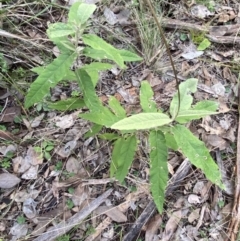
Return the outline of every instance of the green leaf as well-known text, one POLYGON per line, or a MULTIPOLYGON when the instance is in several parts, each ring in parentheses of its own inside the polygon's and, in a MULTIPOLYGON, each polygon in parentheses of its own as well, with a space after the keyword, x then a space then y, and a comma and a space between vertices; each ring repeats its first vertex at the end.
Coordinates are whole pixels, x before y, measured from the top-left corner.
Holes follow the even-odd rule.
POLYGON ((206 176, 208 180, 217 185, 221 188, 225 188, 224 187, 221 180, 221 174, 217 165, 212 158, 208 150, 202 141, 201 141, 196 137, 185 127, 181 125, 176 125, 176 126, 172 128, 172 130, 173 134, 181 152, 187 157, 192 164, 198 168, 200 168, 206 176))
MULTIPOLYGON (((188 79, 184 82, 179 85, 180 95, 180 107, 179 112, 184 110, 188 110, 191 106, 192 104, 193 98, 190 94, 196 92, 197 88, 197 84, 198 80, 194 78, 190 78, 192 79, 188 79)), ((179 106, 178 93, 176 93, 173 98, 170 105, 170 113, 173 118, 175 118, 177 113, 178 107, 179 106)))
POLYGON ((45 69, 45 67, 43 66, 37 66, 39 67, 35 67, 30 70, 38 74, 39 76, 45 69))
POLYGON ((81 68, 89 71, 99 71, 108 70, 112 68, 114 66, 111 64, 105 63, 95 62, 90 63, 92 64, 85 65, 81 68))
POLYGON ((118 51, 125 62, 138 61, 140 61, 144 59, 140 57, 136 54, 127 50, 121 49, 122 50, 118 50, 118 51))
POLYGON ((133 115, 130 117, 128 117, 119 121, 111 126, 112 129, 125 130, 135 130, 148 129, 165 125, 165 124, 169 124, 172 120, 166 115, 161 113, 142 113, 134 115, 133 115))
POLYGON ((78 20, 81 24, 83 24, 90 18, 94 11, 95 11, 96 7, 94 4, 90 4, 82 3, 78 8, 77 14, 78 20))
POLYGON ((84 99, 84 101, 86 105, 90 110, 91 111, 97 111, 97 112, 103 107, 101 102, 96 94, 92 81, 88 73, 83 69, 78 69, 80 70, 76 70, 77 81, 83 93, 84 99))
POLYGON ((76 30, 74 28, 71 24, 62 23, 60 22, 56 22, 58 23, 49 24, 49 26, 47 30, 47 34, 50 40, 57 41, 55 40, 61 37, 64 37, 75 33, 76 30))
POLYGON ((115 176, 117 180, 121 183, 123 182, 125 178, 132 163, 134 156, 136 150, 137 144, 136 136, 134 135, 129 137, 125 138, 124 137, 119 139, 115 142, 112 154, 112 159, 110 167, 110 176, 113 177, 115 176))
POLYGON ((197 49, 197 50, 201 51, 207 49, 211 44, 211 42, 206 38, 203 39, 203 40, 199 45, 197 49))
POLYGON ((151 131, 149 136, 150 148, 151 148, 150 155, 150 162, 151 160, 150 169, 150 187, 154 201, 159 212, 160 213, 162 213, 163 209, 165 189, 166 189, 168 180, 168 172, 167 161, 168 151, 165 142, 164 134, 160 131, 151 131))
POLYGON ((82 36, 83 42, 94 49, 104 51, 106 54, 106 58, 108 58, 114 61, 122 68, 124 68, 125 67, 123 58, 121 56, 119 53, 118 49, 115 48, 111 45, 106 42, 101 38, 98 37, 98 36, 91 34, 86 34, 82 36))
POLYGON ((205 100, 203 101, 197 102, 196 104, 192 106, 192 109, 195 110, 203 110, 215 112, 218 108, 219 103, 218 105, 218 103, 214 101, 205 100))
POLYGON ((98 71, 92 70, 85 69, 87 70, 86 71, 90 77, 93 84, 94 89, 95 88, 98 82, 99 78, 99 76, 98 71))
POLYGON ((80 109, 85 106, 83 99, 77 98, 69 98, 65 100, 61 100, 53 103, 48 103, 48 107, 51 109, 53 109, 61 111, 72 110, 76 109, 80 109))
POLYGON ((99 134, 98 137, 104 140, 111 140, 109 141, 114 140, 115 140, 119 138, 119 135, 115 133, 105 133, 103 134, 99 134))
POLYGON ((76 50, 76 48, 73 43, 69 40, 68 36, 64 36, 60 37, 51 38, 51 39, 56 45, 60 53, 62 53, 62 54, 66 52, 69 52, 70 49, 71 52, 75 52, 76 50))
POLYGON ((110 110, 105 107, 103 107, 98 110, 99 111, 93 111, 89 113, 80 114, 79 116, 84 119, 87 120, 88 120, 94 123, 108 127, 110 127, 119 120, 119 118, 113 114, 110 110))
POLYGON ((73 24, 71 23, 76 23, 77 25, 78 21, 78 9, 79 7, 82 3, 78 1, 74 3, 73 3, 71 7, 70 8, 68 15, 68 23, 73 24))
POLYGON ((155 101, 153 99, 154 94, 150 85, 148 82, 149 81, 143 81, 141 82, 140 97, 140 104, 143 110, 143 112, 157 112, 157 109, 155 101))
POLYGON ((122 119, 126 117, 126 112, 123 107, 122 107, 117 99, 113 96, 112 95, 109 99, 109 103, 108 101, 109 106, 113 112, 118 118, 119 116, 119 119, 122 119))
POLYGON ((108 127, 117 122, 120 118, 114 115, 108 108, 103 106, 97 95, 96 95, 94 87, 90 77, 87 72, 83 69, 81 69, 76 71, 77 80, 81 89, 83 93, 84 98, 84 102, 91 112, 89 113, 84 114, 80 114, 79 116, 94 123, 101 125, 104 125, 108 127))
POLYGON ((112 58, 110 54, 109 56, 107 53, 104 52, 106 51, 94 49, 90 47, 86 47, 83 49, 83 53, 86 57, 90 57, 91 58, 99 61, 103 59, 110 59, 112 58))
POLYGON ((35 81, 31 84, 29 92, 27 94, 25 102, 25 107, 28 108, 34 104, 42 100, 44 96, 48 93, 50 88, 55 86, 57 83, 63 79, 66 73, 72 64, 77 55, 76 53, 68 52, 69 53, 64 53, 59 55, 56 59, 45 68, 35 81))
POLYGON ((193 110, 191 109, 189 110, 180 111, 178 115, 175 120, 180 123, 186 123, 192 120, 194 120, 202 118, 210 115, 217 114, 219 113, 211 111, 203 110, 193 110))
POLYGON ((166 145, 167 147, 173 149, 171 150, 177 151, 179 147, 178 146, 173 134, 168 132, 163 135, 165 135, 166 145))
POLYGON ((112 68, 112 65, 110 64, 104 63, 94 62, 88 65, 83 66, 82 69, 86 70, 86 71, 89 75, 91 78, 92 83, 93 81, 93 83, 94 88, 97 84, 99 77, 99 76, 98 72, 103 70, 107 70, 112 68))
POLYGON ((71 41, 67 39, 62 39, 64 40, 59 41, 59 39, 52 39, 55 44, 56 44, 59 49, 61 53, 68 51, 69 51, 69 50, 74 52, 76 49, 76 48, 71 41))
POLYGON ((63 80, 74 81, 78 80, 77 79, 75 72, 69 69, 66 71, 66 75, 65 75, 63 80))
POLYGON ((86 134, 85 132, 84 138, 88 138, 94 136, 101 131, 101 130, 103 126, 102 125, 94 124, 91 128, 86 134))

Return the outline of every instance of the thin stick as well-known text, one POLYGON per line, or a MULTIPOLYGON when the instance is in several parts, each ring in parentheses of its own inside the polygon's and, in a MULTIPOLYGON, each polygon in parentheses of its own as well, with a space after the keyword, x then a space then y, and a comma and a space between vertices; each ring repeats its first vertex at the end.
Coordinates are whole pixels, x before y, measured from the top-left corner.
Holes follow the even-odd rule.
POLYGON ((165 38, 163 30, 157 17, 154 9, 153 8, 152 4, 150 0, 144 0, 149 7, 152 14, 159 30, 160 34, 161 37, 166 48, 168 56, 169 56, 170 61, 173 71, 176 82, 176 84, 178 92, 178 108, 176 113, 175 116, 171 117, 174 119, 176 118, 179 112, 180 108, 180 95, 179 84, 180 84, 177 76, 177 72, 175 68, 175 67, 170 50, 170 49, 167 42, 166 38, 165 38))
MULTIPOLYGON (((235 182, 235 186, 234 201, 232 211, 232 217, 230 221, 229 228, 228 226, 229 230, 228 231, 230 239, 227 240, 235 241, 237 240, 239 231, 240 221, 240 120, 238 117, 238 130, 237 145, 236 164, 235 182)), ((240 116, 240 83, 238 83, 238 110, 240 116)))
POLYGON ((70 218, 65 222, 62 222, 55 226, 50 230, 38 237, 33 240, 34 241, 52 241, 56 239, 58 237, 64 234, 70 230, 72 228, 81 222, 89 215, 100 205, 104 202, 107 197, 112 193, 112 189, 110 189, 108 190, 100 196, 91 202, 88 207, 85 208, 81 211, 70 218))

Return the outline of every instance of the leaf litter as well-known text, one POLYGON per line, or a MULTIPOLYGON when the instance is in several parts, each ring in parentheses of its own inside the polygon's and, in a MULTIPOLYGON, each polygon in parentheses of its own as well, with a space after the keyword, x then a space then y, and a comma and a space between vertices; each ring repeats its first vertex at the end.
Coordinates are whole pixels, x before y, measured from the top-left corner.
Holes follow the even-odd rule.
MULTIPOLYGON (((108 172, 110 143, 95 136, 87 140, 82 136, 93 127, 78 118, 78 112, 60 114, 56 111, 39 108, 41 112, 24 113, 10 91, 11 102, 8 103, 8 96, 1 97, 1 104, 7 104, 1 119, 7 129, 0 131, 1 140, 14 141, 17 148, 12 149, 8 143, 1 144, 2 160, 11 150, 15 155, 9 159, 13 169, 1 166, 0 186, 3 190, 0 195, 0 209, 4 216, 1 234, 6 240, 16 240, 27 235, 30 230, 34 229, 34 235, 44 235, 44 230, 53 225, 55 217, 67 221, 83 210, 88 210, 92 217, 83 221, 83 225, 72 234, 71 238, 85 238, 85 240, 119 240, 118 232, 126 234, 136 220, 136 214, 144 211, 148 202, 149 188, 146 182, 147 165, 144 155, 146 151, 145 140, 141 139, 142 147, 139 151, 137 163, 134 164, 126 181, 126 188, 113 180, 108 180, 108 172), (43 141, 53 141, 55 145, 49 163, 43 156, 43 141), (115 192, 106 194, 109 198, 100 201, 95 209, 89 210, 89 204, 112 186, 115 192), (23 214, 28 223, 20 224, 9 220, 16 219, 19 214, 23 214), (86 237, 92 224, 95 233, 86 237), (22 115, 23 122, 18 123, 14 117, 22 115), (116 223, 125 224, 120 228, 116 228, 116 223), (47 223, 40 220, 44 216, 48 219, 47 223), (75 179, 70 177, 73 173, 79 176, 75 179), (35 151, 34 147, 40 147, 40 152, 35 151), (137 193, 130 191, 137 187, 137 193), (6 199, 12 203, 9 207, 6 199), (96 179, 104 182, 95 182, 96 179), (138 190, 143 185, 143 190, 138 190)), ((238 79, 236 72, 240 54, 237 48, 223 44, 239 43, 238 31, 239 9, 233 1, 229 7, 220 2, 214 10, 200 4, 188 7, 184 2, 165 5, 172 10, 172 19, 162 20, 167 35, 172 37, 170 42, 179 76, 183 81, 189 77, 199 78, 198 92, 194 95, 196 101, 207 99, 217 99, 222 115, 206 117, 200 122, 193 122, 198 136, 206 143, 214 155, 222 172, 223 180, 226 187, 226 194, 209 184, 199 170, 194 169, 178 183, 178 190, 168 196, 163 215, 154 214, 154 216, 139 233, 139 237, 149 240, 201 240, 203 234, 209 240, 221 240, 228 235, 227 216, 232 213, 233 181, 233 173, 235 168, 236 140, 238 118, 236 114, 237 103, 235 98, 237 94, 236 88, 238 79), (202 51, 197 50, 199 43, 193 41, 199 35, 200 25, 207 26, 206 36, 214 46, 202 51), (181 40, 180 35, 187 32, 186 40, 181 40), (172 28, 177 29, 173 34, 172 28), (185 24, 181 25, 183 19, 185 24)), ((97 89, 103 96, 117 95, 123 105, 128 108, 128 114, 138 110, 138 88, 142 80, 147 79, 153 88, 157 105, 164 109, 169 108, 169 102, 176 89, 168 59, 163 59, 152 56, 156 66, 131 66, 124 72, 114 72, 101 75, 101 87, 97 89)), ((39 56, 39 48, 47 49, 42 47, 47 21, 58 21, 59 16, 64 17, 64 10, 56 8, 57 15, 48 12, 35 19, 27 21, 28 28, 19 27, 19 36, 14 31, 0 32, 1 38, 0 44, 5 47, 4 56, 11 59, 20 58, 18 65, 36 66, 35 57, 46 59, 39 56), (11 47, 5 44, 2 39, 13 38, 23 40, 25 36, 29 36, 33 44, 29 46, 13 43, 22 55, 16 56, 11 47), (37 35, 33 35, 35 27, 39 28, 37 35)), ((133 34, 136 27, 131 14, 130 2, 120 7, 116 2, 102 9, 100 7, 94 17, 102 23, 103 18, 106 23, 99 27, 100 34, 107 38, 109 32, 118 37, 120 31, 123 37, 114 44, 126 45, 130 38, 139 45, 139 36, 133 34)), ((68 96, 77 88, 71 83, 66 87, 60 83, 59 87, 61 94, 52 92, 52 100, 59 100, 68 96)), ((170 160, 178 161, 172 167, 172 176, 180 168, 181 158, 177 153, 177 158, 170 160)), ((16 7, 17 11, 31 9, 30 5, 16 7)), ((52 46, 46 43, 47 48, 52 51, 52 46)), ((19 15, 24 18, 16 19, 21 22, 26 17, 19 15)), ((72 5, 74 1, 64 1, 72 5)), ((11 13, 7 7, 7 15, 11 13)), ((7 89, 0 84, 1 89, 7 89)))

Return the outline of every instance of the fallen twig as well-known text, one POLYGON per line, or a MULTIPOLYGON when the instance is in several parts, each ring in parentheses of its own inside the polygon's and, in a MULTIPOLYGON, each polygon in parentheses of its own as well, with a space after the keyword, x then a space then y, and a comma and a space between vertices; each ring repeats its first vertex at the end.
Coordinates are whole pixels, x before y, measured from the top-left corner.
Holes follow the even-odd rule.
POLYGON ((236 44, 240 45, 240 39, 237 35, 240 29, 240 24, 231 25, 227 26, 203 26, 191 23, 188 23, 181 21, 173 19, 163 18, 161 22, 164 28, 176 29, 192 31, 198 31, 206 33, 206 36, 211 42, 225 44, 236 44), (225 36, 232 34, 233 34, 233 36, 225 36))
MULTIPOLYGON (((229 239, 225 240, 228 241, 228 240, 235 241, 236 241, 238 235, 240 223, 240 120, 238 123, 238 130, 237 145, 236 164, 235 182, 235 186, 234 199, 232 211, 232 217, 229 224, 229 228, 228 233, 229 239)), ((238 85, 238 109, 239 115, 240 113, 240 85, 238 85)))
POLYGON ((44 233, 40 236, 34 239, 33 241, 50 241, 54 240, 58 237, 66 233, 67 232, 76 225, 83 221, 87 216, 91 214, 91 212, 95 210, 98 206, 102 204, 108 196, 112 193, 112 189, 110 189, 108 190, 100 196, 91 202, 88 207, 76 214, 70 218, 65 222, 63 221, 57 225, 52 228, 48 231, 44 233))

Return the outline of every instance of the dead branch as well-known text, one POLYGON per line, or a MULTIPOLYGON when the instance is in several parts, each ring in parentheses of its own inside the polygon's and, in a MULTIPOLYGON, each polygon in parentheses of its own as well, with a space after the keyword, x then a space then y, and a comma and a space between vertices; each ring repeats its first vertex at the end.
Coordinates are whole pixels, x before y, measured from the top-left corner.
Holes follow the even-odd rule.
MULTIPOLYGON (((238 127, 238 132, 237 145, 236 164, 235 184, 234 200, 233 205, 232 213, 232 217, 228 229, 229 227, 228 233, 231 241, 236 241, 238 235, 240 223, 240 122, 239 120, 238 127)), ((238 87, 238 109, 240 115, 240 84, 238 87)))
POLYGON ((112 193, 112 189, 107 190, 107 191, 91 202, 87 208, 85 208, 81 211, 70 218, 65 222, 63 221, 38 237, 33 240, 34 241, 50 241, 54 240, 58 237, 66 233, 67 232, 76 225, 83 221, 86 217, 92 213, 97 207, 103 203, 108 196, 112 193))
POLYGON ((191 23, 189 23, 177 20, 165 18, 162 19, 162 24, 164 28, 177 29, 191 31, 198 31, 206 33, 206 37, 212 42, 222 44, 235 44, 240 45, 240 37, 237 36, 240 29, 240 24, 231 25, 225 26, 203 26, 191 23), (231 34, 235 35, 233 36, 227 36, 231 34))

